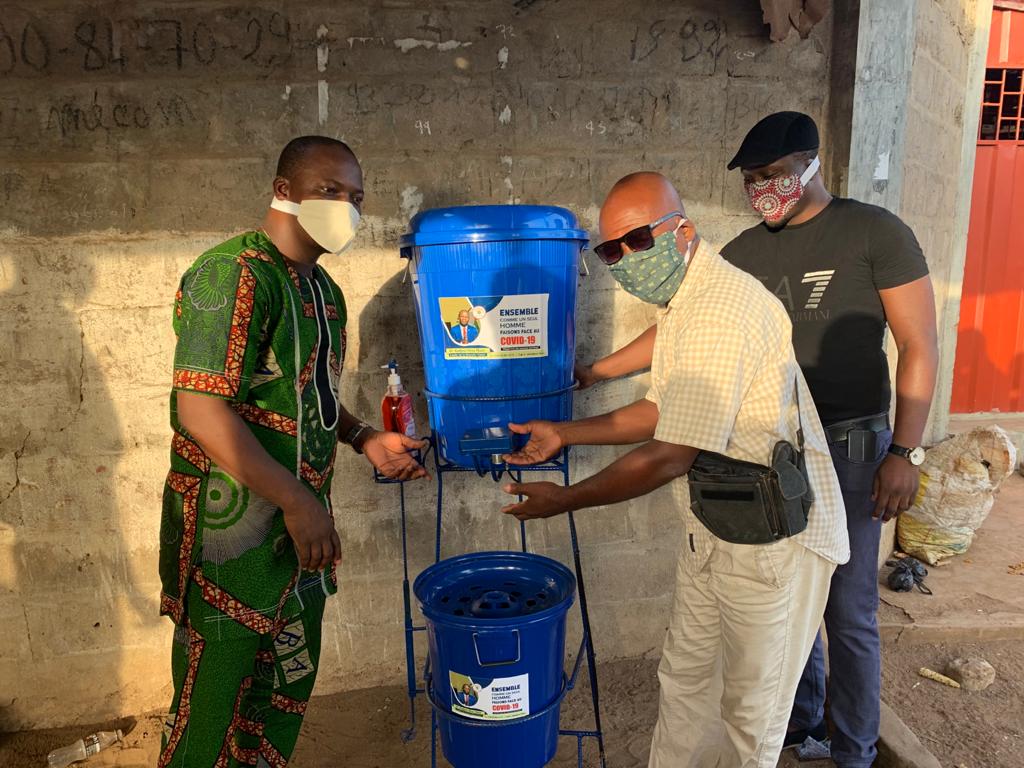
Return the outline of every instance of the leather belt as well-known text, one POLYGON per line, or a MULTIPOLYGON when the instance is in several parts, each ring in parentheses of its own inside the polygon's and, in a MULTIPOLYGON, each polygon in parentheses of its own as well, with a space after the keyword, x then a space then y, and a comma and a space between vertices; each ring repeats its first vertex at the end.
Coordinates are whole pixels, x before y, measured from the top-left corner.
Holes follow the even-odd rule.
POLYGON ((849 431, 862 430, 878 433, 889 429, 889 414, 885 413, 867 417, 847 420, 824 427, 828 442, 832 444, 847 441, 849 431))

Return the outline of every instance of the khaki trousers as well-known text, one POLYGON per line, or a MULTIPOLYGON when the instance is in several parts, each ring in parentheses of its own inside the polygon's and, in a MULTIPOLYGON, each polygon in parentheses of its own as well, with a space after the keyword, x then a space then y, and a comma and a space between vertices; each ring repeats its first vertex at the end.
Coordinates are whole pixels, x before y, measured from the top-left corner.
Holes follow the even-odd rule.
POLYGON ((708 560, 698 571, 687 546, 678 562, 675 598, 659 673, 661 687, 659 715, 652 743, 649 768, 776 768, 798 682, 821 624, 834 565, 792 539, 761 546, 737 545, 717 541, 708 560))

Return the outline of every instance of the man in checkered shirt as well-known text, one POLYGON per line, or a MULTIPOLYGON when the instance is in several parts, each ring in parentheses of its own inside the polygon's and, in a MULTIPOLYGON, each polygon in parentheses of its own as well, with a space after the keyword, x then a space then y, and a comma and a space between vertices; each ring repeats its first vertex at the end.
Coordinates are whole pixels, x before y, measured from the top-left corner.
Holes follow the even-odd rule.
POLYGON ((570 444, 641 444, 595 475, 567 488, 551 483, 508 484, 504 489, 526 499, 503 510, 522 520, 626 501, 669 483, 684 522, 684 540, 677 568, 675 597, 659 672, 662 693, 649 764, 653 768, 678 768, 712 764, 732 768, 774 768, 779 757, 796 688, 823 616, 832 572, 850 557, 844 506, 822 427, 791 347, 791 322, 781 303, 754 278, 726 263, 698 234, 671 182, 658 173, 637 173, 620 180, 609 193, 600 213, 601 244, 594 249, 622 287, 642 300, 662 306, 658 323, 622 350, 583 371, 582 384, 651 367, 652 384, 646 398, 604 415, 566 423, 535 421, 510 428, 531 438, 522 450, 506 458, 516 465, 545 461, 570 444), (686 474, 701 450, 767 466, 778 441, 797 443, 797 429, 803 425, 808 475, 815 498, 803 533, 765 545, 731 544, 713 536, 690 511, 686 474))

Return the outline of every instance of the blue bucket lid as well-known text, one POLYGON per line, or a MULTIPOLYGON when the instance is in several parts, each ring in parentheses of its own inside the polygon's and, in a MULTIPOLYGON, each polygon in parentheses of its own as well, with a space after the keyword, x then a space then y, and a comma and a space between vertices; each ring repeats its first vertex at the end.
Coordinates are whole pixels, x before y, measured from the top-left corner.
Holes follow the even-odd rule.
POLYGON ((478 205, 431 209, 419 213, 410 221, 410 231, 401 237, 400 247, 518 240, 577 240, 586 243, 588 239, 587 231, 580 229, 574 213, 562 207, 533 205, 478 205))
POLYGON ((516 624, 541 618, 552 613, 566 612, 573 602, 576 586, 575 576, 566 566, 552 559, 530 553, 514 552, 486 552, 465 555, 441 561, 423 571, 415 580, 413 589, 424 615, 432 620, 471 625, 483 620, 489 623, 516 624))

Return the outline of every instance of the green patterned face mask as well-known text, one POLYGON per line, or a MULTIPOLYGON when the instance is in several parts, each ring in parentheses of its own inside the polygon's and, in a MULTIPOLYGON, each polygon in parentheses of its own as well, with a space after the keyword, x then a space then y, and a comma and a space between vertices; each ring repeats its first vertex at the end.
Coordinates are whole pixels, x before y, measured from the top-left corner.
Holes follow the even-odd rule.
MULTIPOLYGON (((675 237, 676 231, 669 231, 656 237, 651 248, 643 251, 633 251, 624 255, 619 261, 609 267, 614 277, 625 290, 645 302, 661 305, 667 304, 676 293, 686 273, 692 243, 688 243, 686 254, 679 252, 675 237)), ((680 222, 680 228, 685 220, 680 222)))

